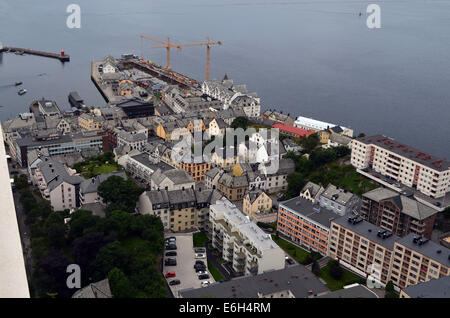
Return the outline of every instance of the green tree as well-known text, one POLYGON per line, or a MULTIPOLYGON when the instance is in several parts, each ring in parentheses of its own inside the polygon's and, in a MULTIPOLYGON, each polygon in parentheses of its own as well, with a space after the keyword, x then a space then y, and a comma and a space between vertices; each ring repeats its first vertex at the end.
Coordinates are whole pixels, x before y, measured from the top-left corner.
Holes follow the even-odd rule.
POLYGON ((70 230, 69 231, 69 241, 82 236, 87 233, 99 230, 100 222, 100 217, 93 215, 91 211, 83 210, 79 210, 71 214, 71 219, 69 223, 70 230))
POLYGON ((28 188, 28 179, 27 175, 23 174, 19 175, 15 175, 14 178, 14 183, 15 187, 19 190, 28 188))
POLYGON ((124 269, 127 263, 128 257, 126 252, 119 241, 114 241, 102 247, 97 254, 94 261, 92 262, 93 278, 94 281, 98 281, 103 279, 107 276, 110 271, 116 267, 120 269, 124 269))
POLYGON ((329 268, 329 273, 332 278, 336 280, 340 280, 342 278, 343 274, 343 270, 340 266, 337 260, 331 260, 328 262, 329 268))
POLYGON ((125 274, 118 268, 114 268, 109 272, 108 277, 109 282, 112 293, 114 297, 119 298, 135 298, 138 294, 138 292, 131 283, 125 274))
POLYGON ((307 153, 309 153, 315 148, 316 148, 319 143, 319 138, 317 133, 314 133, 307 137, 302 137, 300 140, 300 144, 303 148, 303 151, 307 153))
POLYGON ((64 224, 64 220, 59 213, 51 213, 45 221, 44 224, 45 237, 49 240, 50 245, 59 248, 65 245, 65 241, 66 225, 64 224))
POLYGON ((117 176, 112 176, 100 184, 98 188, 98 193, 102 198, 105 203, 114 207, 114 209, 127 211, 128 212, 133 212, 140 194, 145 190, 138 186, 130 179, 125 180, 121 177, 117 176))
POLYGON ((317 261, 315 259, 312 264, 312 272, 317 276, 321 275, 320 274, 320 267, 317 261))
POLYGON ((234 129, 239 128, 241 128, 245 130, 247 129, 249 122, 249 120, 245 117, 238 117, 234 119, 230 126, 230 127, 234 129))
POLYGON ((298 173, 299 172, 290 173, 287 177, 288 188, 287 193, 288 197, 293 197, 298 196, 301 190, 304 186, 306 183, 304 179, 303 178, 302 174, 298 173))

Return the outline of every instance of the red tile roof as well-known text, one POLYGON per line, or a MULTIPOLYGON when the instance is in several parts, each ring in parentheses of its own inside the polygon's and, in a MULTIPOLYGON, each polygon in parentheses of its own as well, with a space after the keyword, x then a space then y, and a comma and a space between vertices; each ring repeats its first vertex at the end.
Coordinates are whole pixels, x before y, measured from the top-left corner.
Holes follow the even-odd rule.
POLYGON ((276 123, 272 125, 273 128, 277 128, 281 131, 279 132, 287 132, 287 133, 296 135, 299 137, 308 136, 314 133, 314 131, 311 131, 288 125, 281 123, 276 123))

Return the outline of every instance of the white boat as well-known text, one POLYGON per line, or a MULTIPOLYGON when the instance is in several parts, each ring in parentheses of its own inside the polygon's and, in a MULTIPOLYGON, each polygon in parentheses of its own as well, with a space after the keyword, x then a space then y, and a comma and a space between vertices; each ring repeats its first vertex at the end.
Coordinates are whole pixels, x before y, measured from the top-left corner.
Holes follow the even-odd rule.
POLYGON ((23 95, 28 91, 26 89, 22 89, 18 92, 19 95, 23 95))

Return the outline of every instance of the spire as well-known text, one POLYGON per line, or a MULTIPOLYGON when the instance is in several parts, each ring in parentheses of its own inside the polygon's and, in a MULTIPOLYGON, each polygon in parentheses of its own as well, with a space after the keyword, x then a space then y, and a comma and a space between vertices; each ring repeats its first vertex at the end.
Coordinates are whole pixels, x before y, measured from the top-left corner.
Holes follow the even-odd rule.
POLYGON ((225 74, 223 80, 223 81, 228 80, 228 78, 227 74, 225 74))

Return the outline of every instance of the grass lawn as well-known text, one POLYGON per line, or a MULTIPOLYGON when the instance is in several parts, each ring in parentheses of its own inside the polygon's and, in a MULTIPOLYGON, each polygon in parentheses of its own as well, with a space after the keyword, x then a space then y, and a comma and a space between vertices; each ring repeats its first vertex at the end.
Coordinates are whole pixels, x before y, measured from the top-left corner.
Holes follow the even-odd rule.
POLYGON ((208 269, 211 274, 214 278, 216 282, 218 282, 224 278, 222 274, 220 272, 212 263, 208 261, 207 263, 208 267, 208 269))
POLYGON ((345 286, 356 282, 364 280, 364 279, 357 275, 347 270, 341 266, 343 270, 343 274, 341 280, 338 281, 331 277, 329 273, 329 265, 327 265, 323 267, 322 266, 321 271, 319 276, 324 280, 325 280, 330 290, 333 291, 341 289, 345 286))
POLYGON ((106 174, 111 172, 120 171, 121 169, 117 165, 113 164, 106 164, 98 165, 90 164, 86 166, 85 166, 83 170, 82 171, 82 176, 87 179, 101 174, 106 174))
POLYGON ((196 247, 205 247, 208 240, 208 238, 204 232, 193 233, 193 246, 196 247))
POLYGON ((296 246, 289 242, 281 238, 274 235, 272 235, 274 242, 278 244, 281 248, 299 263, 303 263, 310 254, 309 252, 297 246, 296 246))

